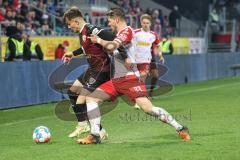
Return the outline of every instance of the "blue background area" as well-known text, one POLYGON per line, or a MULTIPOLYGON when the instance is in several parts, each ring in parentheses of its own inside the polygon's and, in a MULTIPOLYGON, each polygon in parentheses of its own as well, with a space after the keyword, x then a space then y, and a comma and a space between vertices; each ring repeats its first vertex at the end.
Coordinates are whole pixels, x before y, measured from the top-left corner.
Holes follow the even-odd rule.
MULTIPOLYGON (((49 84, 49 76, 60 67, 64 67, 58 74, 60 81, 64 74, 60 75, 69 69, 71 72, 70 66, 63 66, 61 61, 43 61, 21 62, 10 62, 0 63, 0 109, 24 106, 59 101, 62 99, 62 94, 52 89, 49 84)), ((165 56, 166 65, 169 69, 167 73, 161 78, 168 81, 173 84, 185 83, 186 81, 191 82, 213 79, 225 77, 229 77, 234 75, 233 71, 230 69, 231 65, 240 63, 240 54, 228 53, 221 54, 215 53, 217 54, 207 54, 185 55, 169 55, 165 56)), ((74 80, 82 73, 83 73, 87 66, 85 60, 76 59, 72 63, 76 65, 82 64, 81 66, 70 73, 64 80, 74 80)))

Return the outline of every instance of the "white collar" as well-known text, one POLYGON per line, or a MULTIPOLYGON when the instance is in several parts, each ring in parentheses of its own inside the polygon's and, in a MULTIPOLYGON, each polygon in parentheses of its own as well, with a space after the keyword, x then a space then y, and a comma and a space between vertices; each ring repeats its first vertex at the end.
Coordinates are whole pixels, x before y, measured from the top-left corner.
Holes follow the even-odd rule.
POLYGON ((88 24, 86 23, 85 23, 80 30, 79 34, 80 33, 81 33, 85 26, 86 25, 88 24))

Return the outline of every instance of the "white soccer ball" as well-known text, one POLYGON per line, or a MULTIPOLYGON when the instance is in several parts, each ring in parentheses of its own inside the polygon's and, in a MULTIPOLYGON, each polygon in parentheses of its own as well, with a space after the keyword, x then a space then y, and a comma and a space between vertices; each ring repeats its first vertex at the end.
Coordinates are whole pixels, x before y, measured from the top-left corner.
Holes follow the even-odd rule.
POLYGON ((50 131, 47 127, 43 126, 38 126, 40 127, 35 128, 33 132, 33 140, 37 143, 45 143, 50 141, 51 137, 50 131))

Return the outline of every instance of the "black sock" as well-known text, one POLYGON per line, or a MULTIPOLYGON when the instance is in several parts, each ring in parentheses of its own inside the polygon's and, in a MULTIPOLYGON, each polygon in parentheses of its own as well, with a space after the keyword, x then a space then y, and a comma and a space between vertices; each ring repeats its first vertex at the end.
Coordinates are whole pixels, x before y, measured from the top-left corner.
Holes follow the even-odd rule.
MULTIPOLYGON (((77 118, 78 122, 80 122, 88 120, 87 113, 87 108, 86 103, 82 104, 76 104, 77 99, 78 95, 75 93, 69 90, 68 93, 69 98, 72 105, 73 110, 77 118)), ((100 125, 100 130, 102 130, 102 128, 103 128, 101 124, 100 125)))
POLYGON ((68 94, 70 101, 70 102, 73 106, 76 105, 77 97, 78 99, 78 94, 75 93, 69 90, 68 90, 67 94, 68 94))
MULTIPOLYGON (((76 114, 78 121, 79 122, 80 122, 88 120, 87 112, 87 108, 86 103, 82 104, 76 104, 74 108, 75 111, 74 112, 78 114, 76 114)), ((104 129, 103 128, 101 124, 100 125, 100 130, 104 129)))
POLYGON ((78 121, 79 122, 81 122, 87 120, 87 111, 86 104, 76 104, 77 98, 78 98, 78 94, 75 93, 70 90, 68 90, 68 94, 70 101, 70 102, 72 105, 72 107, 78 121))
POLYGON ((82 104, 76 104, 73 108, 74 111, 78 120, 78 122, 86 121, 88 119, 87 116, 87 110, 86 103, 82 104))
POLYGON ((150 92, 149 93, 151 97, 153 93, 153 89, 154 89, 156 84, 158 80, 158 78, 156 77, 152 77, 151 81, 150 92))

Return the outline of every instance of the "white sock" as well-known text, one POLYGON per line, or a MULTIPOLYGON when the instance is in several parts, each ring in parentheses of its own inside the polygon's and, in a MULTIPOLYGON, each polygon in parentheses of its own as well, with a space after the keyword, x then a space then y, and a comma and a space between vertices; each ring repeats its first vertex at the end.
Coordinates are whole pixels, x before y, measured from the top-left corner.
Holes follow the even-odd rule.
POLYGON ((87 121, 81 121, 83 122, 78 122, 78 126, 83 127, 87 126, 88 125, 87 121))
POLYGON ((163 120, 163 122, 168 124, 174 127, 177 131, 181 129, 182 129, 183 126, 176 121, 167 111, 162 108, 158 107, 152 107, 152 115, 155 116, 159 117, 162 122, 163 120))
POLYGON ((99 135, 100 129, 100 123, 101 119, 100 110, 98 106, 98 103, 94 102, 88 102, 90 103, 86 103, 87 107, 87 112, 91 128, 91 134, 98 135, 99 135))

